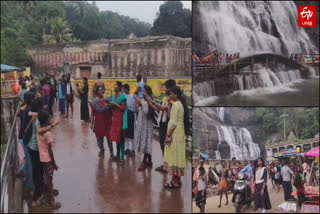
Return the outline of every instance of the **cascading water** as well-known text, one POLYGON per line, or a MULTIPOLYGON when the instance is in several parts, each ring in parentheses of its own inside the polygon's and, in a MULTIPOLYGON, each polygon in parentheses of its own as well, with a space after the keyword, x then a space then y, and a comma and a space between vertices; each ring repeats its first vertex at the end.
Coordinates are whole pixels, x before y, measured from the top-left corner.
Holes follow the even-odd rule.
POLYGON ((227 53, 233 53, 240 52, 241 56, 245 56, 264 52, 275 53, 288 56, 292 53, 305 53, 311 50, 317 51, 316 46, 311 41, 304 28, 297 27, 298 17, 297 8, 293 1, 216 1, 212 2, 208 1, 199 1, 200 17, 203 30, 209 41, 209 50, 217 50, 227 53))
MULTIPOLYGON (((218 159, 230 159, 234 157, 238 160, 250 160, 258 158, 260 155, 260 150, 258 144, 254 143, 251 136, 250 132, 245 128, 238 127, 225 125, 220 125, 216 124, 215 126, 217 131, 218 137, 218 143, 217 150, 215 153, 216 157, 214 158, 218 159), (230 153, 228 154, 222 150, 220 146, 223 142, 227 143, 230 149, 230 153)), ((217 116, 224 122, 225 108, 221 107, 216 109, 217 116)))

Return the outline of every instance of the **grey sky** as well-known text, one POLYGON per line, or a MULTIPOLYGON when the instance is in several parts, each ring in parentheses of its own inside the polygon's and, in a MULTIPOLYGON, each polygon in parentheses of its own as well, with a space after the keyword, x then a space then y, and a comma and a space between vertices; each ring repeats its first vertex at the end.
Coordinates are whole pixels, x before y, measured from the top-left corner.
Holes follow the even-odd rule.
MULTIPOLYGON (((160 5, 165 1, 96 1, 96 5, 100 8, 99 9, 104 11, 107 10, 113 11, 118 13, 122 15, 125 15, 130 17, 139 19, 141 21, 147 22, 151 24, 153 24, 154 19, 156 18, 156 14, 159 10, 160 5)), ((191 9, 192 5, 192 1, 182 1, 184 8, 186 8, 191 9)))

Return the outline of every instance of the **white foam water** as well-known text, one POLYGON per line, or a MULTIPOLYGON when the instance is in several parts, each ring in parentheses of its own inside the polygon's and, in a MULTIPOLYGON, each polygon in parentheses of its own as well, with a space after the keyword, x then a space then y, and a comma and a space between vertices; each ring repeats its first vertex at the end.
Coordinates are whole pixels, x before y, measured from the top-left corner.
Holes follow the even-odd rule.
POLYGON ((298 53, 309 52, 310 50, 317 51, 317 49, 303 28, 297 27, 298 17, 297 8, 293 1, 204 1, 200 1, 199 4, 201 22, 205 34, 209 41, 209 49, 213 50, 217 49, 225 53, 233 53, 240 52, 242 57, 263 52, 275 53, 288 56, 292 53, 298 53))

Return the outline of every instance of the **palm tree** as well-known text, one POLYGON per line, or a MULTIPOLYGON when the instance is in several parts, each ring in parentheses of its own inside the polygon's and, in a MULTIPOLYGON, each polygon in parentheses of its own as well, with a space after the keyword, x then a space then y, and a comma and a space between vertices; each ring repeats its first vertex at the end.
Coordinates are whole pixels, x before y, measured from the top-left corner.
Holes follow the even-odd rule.
POLYGON ((44 35, 44 43, 47 44, 63 43, 68 42, 73 40, 72 37, 72 32, 68 25, 67 21, 60 17, 56 17, 50 20, 50 29, 51 27, 50 35, 44 35))

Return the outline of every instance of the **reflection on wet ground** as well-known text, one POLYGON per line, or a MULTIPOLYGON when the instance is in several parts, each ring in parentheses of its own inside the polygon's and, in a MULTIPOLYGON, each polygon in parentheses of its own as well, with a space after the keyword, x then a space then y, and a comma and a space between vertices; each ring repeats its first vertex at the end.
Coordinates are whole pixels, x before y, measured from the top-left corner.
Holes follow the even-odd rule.
MULTIPOLYGON (((98 158, 98 149, 94 133, 90 130, 90 124, 80 121, 80 104, 78 99, 75 99, 73 117, 68 119, 60 117, 60 124, 53 131, 55 142, 53 149, 56 160, 59 170, 55 172, 53 182, 55 187, 60 191, 60 195, 56 197, 57 201, 61 202, 62 206, 59 210, 49 211, 41 207, 33 208, 31 212, 154 212, 191 212, 191 160, 187 164, 186 174, 182 179, 183 184, 181 189, 167 190, 163 188, 164 184, 169 181, 170 176, 153 170, 162 163, 162 158, 160 146, 156 137, 153 141, 153 149, 152 156, 154 168, 149 168, 142 172, 138 172, 137 170, 142 160, 142 154, 137 154, 135 158, 126 157, 125 165, 121 166, 109 159, 109 154, 106 139, 105 142, 106 153, 104 158, 98 158)), ((114 153, 116 150, 116 146, 114 142, 114 153)), ((56 111, 55 115, 60 115, 56 111)))

